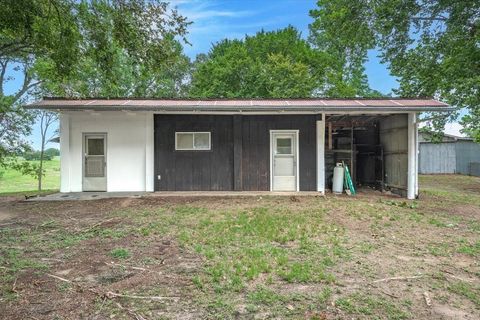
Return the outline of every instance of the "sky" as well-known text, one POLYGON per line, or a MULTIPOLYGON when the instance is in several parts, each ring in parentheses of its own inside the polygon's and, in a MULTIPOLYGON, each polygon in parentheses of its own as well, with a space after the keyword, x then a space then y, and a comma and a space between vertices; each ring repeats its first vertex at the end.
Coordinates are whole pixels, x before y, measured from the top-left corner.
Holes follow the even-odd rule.
MULTIPOLYGON (((313 20, 309 15, 309 11, 316 8, 316 0, 210 0, 174 0, 170 3, 177 8, 181 14, 189 18, 194 23, 190 26, 188 40, 192 45, 185 45, 184 52, 193 60, 198 53, 207 53, 215 42, 225 38, 231 39, 235 38, 240 39, 247 35, 253 35, 260 30, 271 31, 287 27, 289 25, 296 27, 305 39, 309 36, 308 26, 313 20)), ((368 78, 372 88, 384 93, 388 93, 397 86, 396 80, 390 75, 386 66, 381 64, 376 51, 372 50, 369 54, 369 60, 366 66, 368 78)))
MULTIPOLYGON (((276 30, 291 25, 299 30, 304 38, 308 38, 308 25, 313 21, 308 12, 316 7, 316 0, 170 0, 171 5, 177 8, 180 13, 191 21, 187 38, 191 45, 184 45, 184 52, 193 60, 197 54, 208 52, 213 44, 225 38, 234 39, 240 39, 247 35, 253 35, 262 29, 266 31, 276 30)), ((366 64, 366 71, 371 88, 386 94, 390 93, 392 89, 398 86, 396 79, 390 75, 387 66, 381 63, 378 57, 379 51, 371 50, 368 55, 369 60, 366 64)), ((36 125, 30 138, 33 144, 34 148, 38 149, 40 145, 39 127, 36 125)), ((460 124, 453 124, 446 127, 446 132, 452 134, 459 134, 460 124)), ((7 84, 13 90, 20 85, 20 80, 18 79, 7 84)))

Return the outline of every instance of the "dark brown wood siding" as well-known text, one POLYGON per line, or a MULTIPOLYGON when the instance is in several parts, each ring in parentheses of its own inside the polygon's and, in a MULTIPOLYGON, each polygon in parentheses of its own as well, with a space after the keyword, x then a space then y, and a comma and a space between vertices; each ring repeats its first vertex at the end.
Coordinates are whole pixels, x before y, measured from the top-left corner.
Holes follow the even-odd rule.
POLYGON ((155 115, 154 119, 155 167, 155 191, 218 191, 233 190, 233 132, 231 116, 210 116, 202 115, 198 116, 184 115, 155 115), (182 131, 206 131, 211 132, 211 151, 175 151, 175 132, 182 131), (156 179, 159 174, 161 179, 156 179))
POLYGON ((266 191, 270 190, 270 130, 299 130, 299 178, 301 191, 316 191, 316 115, 251 115, 247 116, 173 115, 155 115, 155 190, 160 191, 201 190, 225 190, 266 191), (175 151, 175 131, 210 131, 212 135, 212 151, 175 151), (157 179, 157 175, 161 175, 161 180, 157 179))
POLYGON ((242 135, 243 139, 242 148, 243 153, 242 162, 243 184, 243 190, 250 191, 266 191, 270 190, 270 130, 299 130, 299 176, 300 191, 316 191, 316 124, 317 116, 313 115, 265 115, 263 116, 242 116, 242 135))

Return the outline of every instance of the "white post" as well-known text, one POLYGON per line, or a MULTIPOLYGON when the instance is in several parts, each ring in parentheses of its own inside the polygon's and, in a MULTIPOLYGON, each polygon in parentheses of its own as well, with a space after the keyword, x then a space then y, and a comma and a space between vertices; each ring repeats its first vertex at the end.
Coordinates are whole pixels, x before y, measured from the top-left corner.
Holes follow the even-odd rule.
POLYGON ((324 153, 325 145, 325 114, 322 114, 322 120, 316 122, 317 144, 317 191, 325 195, 325 151, 324 153))
POLYGON ((417 173, 417 161, 416 163, 417 155, 417 147, 416 138, 417 134, 416 129, 416 113, 408 113, 408 180, 407 199, 416 199, 417 173))
POLYGON ((418 114, 416 114, 415 117, 415 148, 416 146, 415 155, 416 155, 415 160, 416 163, 415 168, 415 197, 417 198, 419 194, 419 181, 418 177, 419 163, 419 140, 418 135, 419 121, 418 114))
POLYGON ((145 191, 150 192, 154 192, 154 134, 154 130, 153 125, 154 119, 153 113, 146 113, 145 126, 146 129, 145 134, 146 134, 145 139, 146 144, 145 145, 145 191))
POLYGON ((70 177, 70 115, 63 113, 59 114, 60 122, 60 173, 61 177, 60 186, 60 192, 71 192, 70 177))

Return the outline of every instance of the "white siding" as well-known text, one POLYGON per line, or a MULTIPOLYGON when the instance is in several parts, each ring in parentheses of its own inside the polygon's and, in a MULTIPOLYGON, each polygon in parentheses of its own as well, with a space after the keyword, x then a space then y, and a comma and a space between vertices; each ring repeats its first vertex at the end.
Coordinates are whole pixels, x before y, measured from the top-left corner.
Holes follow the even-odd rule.
POLYGON ((123 112, 111 111, 107 112, 70 112, 62 114, 61 121, 61 163, 62 171, 61 192, 77 192, 82 191, 82 168, 83 162, 82 139, 83 133, 107 133, 107 191, 111 192, 118 191, 153 191, 153 114, 144 112, 135 114, 123 112), (70 142, 66 148, 66 141, 70 142))

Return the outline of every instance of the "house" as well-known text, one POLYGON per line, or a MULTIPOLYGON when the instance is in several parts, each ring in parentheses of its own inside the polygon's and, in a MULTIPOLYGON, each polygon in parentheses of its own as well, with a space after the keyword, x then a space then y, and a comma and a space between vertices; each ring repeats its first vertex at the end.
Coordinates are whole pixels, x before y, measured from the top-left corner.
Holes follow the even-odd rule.
POLYGON ((304 99, 202 100, 132 99, 74 99, 47 98, 26 107, 60 112, 61 192, 101 191, 316 191, 323 193, 331 187, 332 173, 336 163, 343 162, 349 166, 354 182, 360 186, 366 185, 399 193, 412 199, 418 194, 417 171, 417 113, 425 111, 439 112, 452 110, 446 104, 430 99, 304 99))
POLYGON ((445 134, 440 142, 432 142, 428 133, 419 133, 419 173, 424 174, 462 174, 480 176, 480 144, 474 142, 472 138, 445 134))

